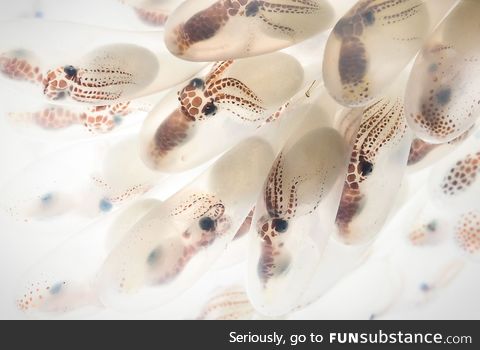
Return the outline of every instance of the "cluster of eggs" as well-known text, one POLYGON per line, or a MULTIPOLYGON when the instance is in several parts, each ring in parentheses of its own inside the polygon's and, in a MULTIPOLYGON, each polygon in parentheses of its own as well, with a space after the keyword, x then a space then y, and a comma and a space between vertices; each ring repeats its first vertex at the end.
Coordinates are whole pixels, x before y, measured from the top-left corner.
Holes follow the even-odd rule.
POLYGON ((36 101, 33 108, 8 113, 7 118, 17 133, 88 141, 31 166, 4 189, 0 205, 7 219, 30 225, 52 225, 65 231, 74 223, 85 225, 101 215, 108 217, 84 229, 84 233, 62 245, 23 278, 17 304, 20 310, 43 317, 99 305, 138 310, 163 305, 191 287, 230 249, 246 239, 246 291, 238 286, 227 289, 206 305, 199 318, 282 317, 315 301, 362 261, 395 211, 395 200, 406 174, 423 169, 432 169, 428 187, 430 211, 413 224, 409 238, 416 247, 439 242, 445 234, 466 257, 478 259, 480 251, 480 230, 478 198, 479 146, 475 137, 476 119, 480 114, 479 26, 480 2, 467 0, 124 0, 153 30, 135 32, 35 19, 0 22, 0 31, 13 34, 0 40, 0 70, 3 82, 9 80, 15 90, 36 101), (172 195, 159 200, 169 180, 200 167, 204 171, 172 195), (85 162, 72 158, 76 151, 85 162))

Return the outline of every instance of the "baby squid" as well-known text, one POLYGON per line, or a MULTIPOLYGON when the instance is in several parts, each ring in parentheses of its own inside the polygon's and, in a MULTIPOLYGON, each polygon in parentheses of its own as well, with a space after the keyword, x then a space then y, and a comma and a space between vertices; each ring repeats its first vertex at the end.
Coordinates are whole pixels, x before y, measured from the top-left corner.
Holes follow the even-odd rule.
POLYGON ((167 172, 176 172, 190 169, 209 160, 230 148, 244 138, 255 133, 258 128, 268 123, 273 123, 280 117, 283 107, 303 85, 303 71, 298 61, 282 52, 267 55, 235 61, 222 61, 215 64, 205 76, 194 78, 180 89, 172 92, 154 108, 145 121, 141 133, 141 154, 147 165, 156 170, 167 172))
POLYGON ((168 49, 175 55, 184 59, 195 61, 215 61, 255 56, 275 51, 287 47, 304 40, 328 28, 334 17, 333 9, 328 0, 187 0, 180 5, 170 16, 165 28, 165 42, 168 49))

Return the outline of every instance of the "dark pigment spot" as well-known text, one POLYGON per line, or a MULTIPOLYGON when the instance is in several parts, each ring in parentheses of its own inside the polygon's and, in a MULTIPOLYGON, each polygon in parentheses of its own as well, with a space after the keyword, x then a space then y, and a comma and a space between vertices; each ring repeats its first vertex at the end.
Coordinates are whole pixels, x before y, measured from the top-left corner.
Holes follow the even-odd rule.
POLYGON ((200 228, 205 231, 210 231, 214 229, 215 227, 215 222, 212 218, 208 217, 205 217, 200 219, 199 224, 200 228))

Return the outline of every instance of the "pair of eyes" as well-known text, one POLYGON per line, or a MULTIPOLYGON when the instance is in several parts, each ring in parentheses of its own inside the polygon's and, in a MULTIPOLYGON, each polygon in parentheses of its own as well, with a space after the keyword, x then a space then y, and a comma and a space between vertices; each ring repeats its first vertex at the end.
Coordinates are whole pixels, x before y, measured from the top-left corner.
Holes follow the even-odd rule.
MULTIPOLYGON (((217 107, 214 103, 213 101, 208 101, 210 102, 206 103, 202 110, 202 114, 207 115, 214 115, 217 111, 217 107)), ((202 79, 196 78, 192 80, 191 80, 189 85, 196 89, 203 89, 205 84, 205 83, 202 79)))

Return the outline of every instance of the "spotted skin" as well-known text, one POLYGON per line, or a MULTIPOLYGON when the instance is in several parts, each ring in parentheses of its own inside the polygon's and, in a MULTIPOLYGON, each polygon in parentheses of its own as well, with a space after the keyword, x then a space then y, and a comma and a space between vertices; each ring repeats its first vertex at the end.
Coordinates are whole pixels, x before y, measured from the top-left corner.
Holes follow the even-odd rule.
POLYGON ((9 113, 10 120, 15 123, 32 123, 46 130, 58 130, 67 128, 74 125, 82 125, 89 132, 93 134, 98 134, 107 133, 113 130, 119 123, 120 118, 127 116, 131 111, 129 107, 131 102, 124 102, 108 106, 99 106, 91 107, 83 112, 78 112, 74 110, 58 106, 52 106, 36 112, 16 113, 9 113))
POLYGON ((480 250, 480 213, 477 211, 471 211, 463 215, 462 215, 455 228, 454 238, 455 242, 461 250, 467 254, 468 256, 478 258, 480 250))
POLYGON ((168 14, 164 12, 161 11, 151 10, 140 8, 136 7, 138 8, 134 8, 137 15, 143 22, 149 25, 159 27, 163 27, 166 22, 168 18, 168 14))
POLYGON ((136 184, 129 187, 120 191, 114 188, 106 181, 102 178, 94 175, 95 176, 91 176, 91 179, 96 186, 104 191, 109 194, 105 199, 110 203, 118 205, 129 199, 131 199, 141 195, 145 193, 151 189, 151 185, 147 184, 136 184))
POLYGON ((0 72, 8 78, 14 80, 25 81, 37 84, 41 83, 43 80, 43 76, 41 68, 28 60, 24 58, 20 58, 6 54, 2 54, 0 57, 0 72))
POLYGON ((258 18, 272 30, 291 37, 295 36, 295 29, 275 22, 270 14, 299 14, 306 15, 318 13, 321 9, 318 3, 313 0, 286 0, 282 1, 240 0, 219 0, 207 8, 197 13, 174 29, 174 41, 177 52, 176 53, 181 55, 189 49, 192 45, 209 39, 213 37, 228 23, 231 18, 236 17, 258 18))
POLYGON ((366 194, 362 192, 362 183, 368 179, 375 171, 375 164, 379 154, 386 148, 389 148, 400 143, 405 134, 407 126, 404 120, 403 105, 399 99, 392 101, 384 99, 373 104, 364 110, 361 124, 353 148, 338 212, 337 213, 336 222, 340 235, 346 238, 350 233, 349 225, 362 208, 362 202, 365 200, 366 194))
POLYGON ((118 100, 122 95, 122 90, 117 88, 122 86, 135 84, 134 75, 119 68, 109 67, 83 68, 68 66, 54 69, 47 72, 43 80, 43 93, 48 99, 55 100, 60 100, 68 96, 76 101, 83 102, 112 101, 118 100), (71 67, 71 70, 66 69, 71 67))
MULTIPOLYGON (((370 0, 361 0, 343 17, 338 21, 334 28, 333 32, 336 37, 341 43, 338 68, 343 91, 343 98, 348 101, 356 101, 357 104, 362 104, 367 102, 372 98, 371 93, 371 84, 367 75, 369 68, 369 55, 362 36, 368 28, 378 26, 387 26, 406 21, 417 14, 421 5, 417 1, 407 0, 386 0, 382 1, 370 0)), ((418 38, 394 38, 394 40, 418 40, 418 38)))
POLYGON ((215 295, 209 299, 197 318, 199 320, 234 320, 249 319, 253 316, 254 310, 243 288, 235 286, 236 287, 231 287, 215 295))
POLYGON ((444 195, 451 197, 461 194, 468 190, 475 182, 479 173, 480 159, 480 152, 469 154, 462 159, 457 161, 455 165, 448 170, 440 185, 441 190, 444 195))

